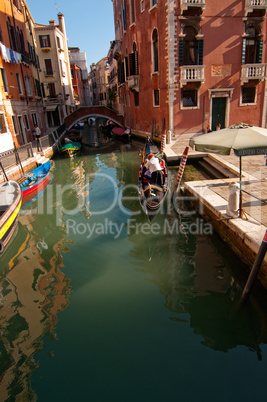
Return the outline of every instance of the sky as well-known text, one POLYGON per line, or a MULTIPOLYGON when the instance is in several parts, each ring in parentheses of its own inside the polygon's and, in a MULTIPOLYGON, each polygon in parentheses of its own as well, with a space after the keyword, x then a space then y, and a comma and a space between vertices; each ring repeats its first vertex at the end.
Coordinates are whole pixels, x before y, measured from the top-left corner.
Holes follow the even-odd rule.
POLYGON ((113 4, 111 0, 26 0, 29 9, 35 22, 40 24, 49 25, 49 20, 55 20, 55 23, 58 24, 58 19, 57 15, 59 12, 64 14, 66 31, 69 47, 79 47, 81 52, 86 52, 87 67, 90 72, 90 65, 97 62, 107 55, 110 45, 110 41, 115 40, 115 35, 113 11, 113 4))

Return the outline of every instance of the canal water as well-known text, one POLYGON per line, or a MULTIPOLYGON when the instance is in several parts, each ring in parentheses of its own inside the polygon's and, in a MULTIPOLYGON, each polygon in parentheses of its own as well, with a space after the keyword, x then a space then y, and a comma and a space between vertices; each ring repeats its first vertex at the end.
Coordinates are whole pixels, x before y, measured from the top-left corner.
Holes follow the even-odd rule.
MULTIPOLYGON (((174 208, 167 204, 150 225, 139 204, 136 185, 140 160, 137 143, 125 144, 114 141, 103 143, 95 141, 93 146, 85 145, 82 154, 71 159, 65 159, 58 155, 53 158, 50 181, 45 189, 23 204, 17 229, 13 238, 1 257, 0 308, 0 401, 46 401, 138 402, 143 401, 244 401, 266 399, 267 347, 267 305, 265 293, 257 286, 244 306, 239 301, 247 276, 247 270, 217 236, 210 225, 206 222, 182 199, 174 208)), ((177 171, 173 168, 171 174, 173 182, 177 171)))

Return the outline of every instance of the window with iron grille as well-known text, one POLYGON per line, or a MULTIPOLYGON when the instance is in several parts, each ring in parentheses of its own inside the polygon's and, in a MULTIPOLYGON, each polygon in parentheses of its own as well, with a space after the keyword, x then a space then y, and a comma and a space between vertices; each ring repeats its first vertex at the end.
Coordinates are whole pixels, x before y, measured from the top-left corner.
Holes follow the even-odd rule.
POLYGON ((197 90, 191 89, 183 89, 181 93, 182 99, 182 106, 185 107, 196 107, 197 105, 197 90))
POLYGON ((159 90, 154 90, 154 106, 159 106, 159 90))
POLYGON ((242 87, 242 104, 255 103, 256 89, 256 87, 242 87))

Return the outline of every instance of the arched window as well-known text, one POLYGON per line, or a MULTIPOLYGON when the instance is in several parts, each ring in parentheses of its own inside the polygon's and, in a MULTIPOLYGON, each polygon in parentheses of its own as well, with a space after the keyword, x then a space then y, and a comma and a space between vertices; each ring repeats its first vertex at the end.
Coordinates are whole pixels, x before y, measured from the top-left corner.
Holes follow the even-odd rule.
POLYGON ((194 27, 190 26, 186 26, 184 30, 185 37, 184 38, 184 65, 194 65, 198 64, 197 61, 197 42, 196 37, 197 33, 194 27))
POLYGON ((153 72, 158 72, 158 34, 157 29, 155 29, 153 30, 152 39, 152 43, 153 61, 153 72))

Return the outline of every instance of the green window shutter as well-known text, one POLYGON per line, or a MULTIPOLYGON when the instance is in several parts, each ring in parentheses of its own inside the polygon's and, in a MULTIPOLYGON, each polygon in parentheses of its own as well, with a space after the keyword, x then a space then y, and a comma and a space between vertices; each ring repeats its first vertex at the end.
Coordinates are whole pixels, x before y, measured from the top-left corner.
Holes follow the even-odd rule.
POLYGON ((197 53, 198 51, 197 58, 197 65, 203 65, 203 39, 199 40, 198 39, 197 46, 197 53))
POLYGON ((242 60, 241 64, 247 64, 245 63, 246 55, 246 39, 243 39, 242 50, 242 60))
POLYGON ((261 39, 259 40, 257 40, 257 46, 256 59, 256 63, 262 63, 262 58, 263 44, 263 40, 261 39))
POLYGON ((184 46, 183 39, 179 39, 179 66, 183 66, 184 64, 184 46))

